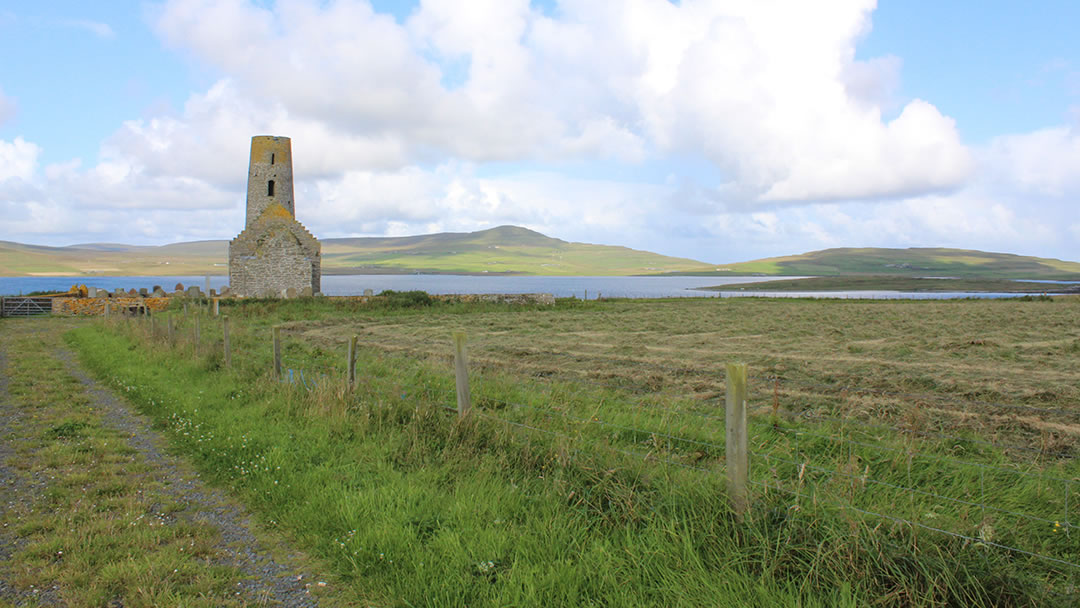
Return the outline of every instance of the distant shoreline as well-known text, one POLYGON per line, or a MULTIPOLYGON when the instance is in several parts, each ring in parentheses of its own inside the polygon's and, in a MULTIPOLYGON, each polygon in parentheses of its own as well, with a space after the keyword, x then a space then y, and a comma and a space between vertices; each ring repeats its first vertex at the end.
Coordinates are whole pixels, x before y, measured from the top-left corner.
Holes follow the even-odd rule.
POLYGON ((1049 293, 1080 293, 1080 285, 1061 283, 1046 283, 1007 279, 969 278, 929 278, 882 276, 838 276, 791 279, 781 279, 761 282, 728 284, 698 288, 702 291, 723 292, 734 291, 789 292, 893 291, 907 293, 944 293, 949 292, 1034 294, 1049 293))

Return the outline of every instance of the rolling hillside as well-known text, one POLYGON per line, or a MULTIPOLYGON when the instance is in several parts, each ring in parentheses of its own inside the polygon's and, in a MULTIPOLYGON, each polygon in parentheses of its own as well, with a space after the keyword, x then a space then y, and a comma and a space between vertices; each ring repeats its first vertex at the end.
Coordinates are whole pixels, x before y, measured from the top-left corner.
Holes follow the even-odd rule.
MULTIPOLYGON (((404 237, 323 239, 323 274, 414 273, 484 273, 558 275, 623 275, 677 272, 708 272, 716 267, 693 260, 670 257, 624 247, 566 242, 521 227, 504 226, 472 233, 449 233, 404 237)), ((118 244, 83 244, 64 247, 49 247, 0 242, 0 276, 74 276, 86 274, 123 275, 198 275, 227 273, 227 241, 201 241, 160 246, 133 246, 118 244)))
POLYGON ((899 249, 877 248, 836 248, 800 254, 718 266, 717 270, 705 274, 719 276, 731 276, 756 274, 782 276, 832 276, 877 275, 912 277, 944 277, 1013 279, 1080 280, 1080 263, 1053 259, 969 250, 938 248, 917 248, 899 249))
MULTIPOLYGON (((323 240, 323 274, 448 273, 470 274, 591 275, 609 276, 667 274, 713 276, 766 275, 779 276, 818 276, 951 277, 977 279, 1037 279, 1080 280, 1080 263, 1010 254, 939 248, 886 249, 882 248, 841 248, 718 266, 684 258, 676 258, 624 247, 566 242, 522 227, 503 226, 471 233, 445 233, 404 237, 341 238, 323 240)), ((82 244, 65 247, 48 247, 0 241, 0 276, 157 275, 227 274, 227 240, 178 243, 161 246, 134 246, 119 244, 82 244)))

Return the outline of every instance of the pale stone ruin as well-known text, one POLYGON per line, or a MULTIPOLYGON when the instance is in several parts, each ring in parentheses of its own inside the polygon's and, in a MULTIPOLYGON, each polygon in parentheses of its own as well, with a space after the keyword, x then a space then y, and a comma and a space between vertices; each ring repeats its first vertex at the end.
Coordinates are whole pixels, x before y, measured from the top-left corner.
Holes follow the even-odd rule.
POLYGON ((275 136, 254 136, 251 143, 246 212, 246 228, 229 243, 229 289, 232 295, 251 297, 283 297, 290 293, 319 293, 321 278, 321 245, 309 231, 295 219, 290 138, 275 136))

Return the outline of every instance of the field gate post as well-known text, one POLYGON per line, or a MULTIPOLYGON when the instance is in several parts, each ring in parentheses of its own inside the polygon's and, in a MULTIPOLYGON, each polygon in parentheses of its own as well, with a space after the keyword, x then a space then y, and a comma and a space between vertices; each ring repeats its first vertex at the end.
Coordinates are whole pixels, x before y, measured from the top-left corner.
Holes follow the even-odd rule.
POLYGON ((468 415, 471 409, 471 404, 465 344, 466 340, 466 334, 461 331, 453 332, 453 339, 455 354, 455 368, 456 386, 457 406, 459 418, 463 418, 468 415))
POLYGON ((229 328, 229 316, 224 316, 222 320, 223 324, 223 336, 224 358, 224 364, 226 368, 229 368, 231 363, 231 350, 229 328))
POLYGON ((350 340, 348 349, 347 376, 348 389, 351 390, 355 389, 356 379, 357 341, 359 336, 353 335, 350 340))
POLYGON ((748 468, 747 419, 746 409, 747 399, 747 365, 742 363, 728 363, 726 367, 726 414, 725 418, 726 440, 726 459, 728 491, 737 518, 741 520, 748 508, 748 468))
POLYGON ((273 366, 274 376, 276 380, 280 380, 282 375, 281 372, 281 357, 280 334, 280 327, 274 326, 272 330, 273 346, 273 366))

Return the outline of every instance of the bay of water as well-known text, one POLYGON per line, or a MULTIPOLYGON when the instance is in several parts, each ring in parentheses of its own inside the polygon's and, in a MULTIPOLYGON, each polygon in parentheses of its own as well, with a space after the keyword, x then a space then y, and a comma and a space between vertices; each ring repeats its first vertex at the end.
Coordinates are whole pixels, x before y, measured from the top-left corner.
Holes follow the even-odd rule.
MULTIPOLYGON (((760 292, 749 290, 734 292, 699 292, 699 288, 718 285, 767 281, 776 277, 612 277, 590 276, 484 276, 411 274, 407 275, 329 275, 322 278, 323 292, 327 295, 362 295, 365 289, 372 289, 376 294, 384 290, 408 291, 422 290, 432 294, 488 294, 549 293, 559 297, 595 298, 602 297, 635 298, 684 297, 789 297, 893 299, 931 299, 1016 297, 1024 294, 955 292, 937 293, 918 293, 891 291, 801 292, 760 292)), ((170 292, 177 285, 206 287, 206 276, 115 277, 101 276, 73 276, 69 277, 0 277, 0 295, 19 295, 32 292, 62 292, 77 284, 109 289, 150 288, 158 284, 170 292)), ((210 276, 209 287, 219 290, 229 282, 227 276, 210 276)))

